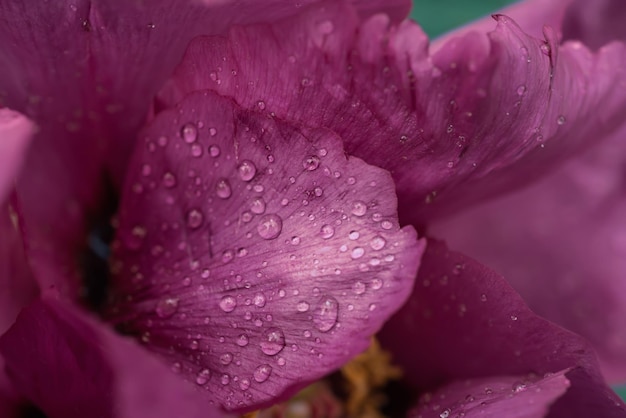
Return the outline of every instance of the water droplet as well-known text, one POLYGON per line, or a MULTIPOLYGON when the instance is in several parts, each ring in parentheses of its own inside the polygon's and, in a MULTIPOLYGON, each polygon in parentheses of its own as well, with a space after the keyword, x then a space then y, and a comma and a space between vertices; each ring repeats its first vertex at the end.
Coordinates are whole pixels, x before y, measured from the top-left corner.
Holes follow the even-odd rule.
POLYGON ((277 238, 280 234, 282 230, 282 219, 278 215, 274 214, 270 214, 264 216, 261 218, 257 227, 257 230, 260 236, 264 239, 269 240, 277 238))
POLYGON ((177 182, 175 175, 169 172, 166 172, 163 176, 162 180, 163 184, 166 188, 171 188, 175 186, 177 182))
POLYGON ((363 216, 366 214, 367 208, 366 204, 364 202, 360 201, 354 201, 352 204, 351 209, 351 213, 356 216, 363 216))
POLYGON ((230 382, 230 376, 227 374, 223 374, 220 379, 222 385, 228 385, 230 382))
POLYGON ((244 347, 248 345, 249 341, 249 337, 245 334, 241 334, 237 337, 236 342, 236 344, 241 347, 244 347))
POLYGON ((178 309, 179 299, 177 298, 164 298, 158 302, 155 310, 157 315, 161 318, 168 318, 175 314, 178 309))
POLYGON ((196 384, 200 385, 204 385, 205 384, 209 381, 211 373, 210 375, 210 369, 204 369, 200 371, 196 377, 196 384))
POLYGON ((220 155, 221 151, 218 145, 212 145, 210 146, 209 147, 209 155, 214 158, 218 157, 220 155))
POLYGON ((233 359, 233 355, 230 353, 225 353, 220 356, 220 361, 223 365, 227 365, 231 363, 233 359))
POLYGON ((272 367, 268 364, 264 364, 256 368, 253 374, 254 380, 258 382, 258 383, 262 383, 266 381, 269 377, 270 376, 272 371, 272 367))
POLYGON ((201 157, 203 153, 203 149, 200 145, 196 144, 193 144, 191 147, 191 152, 192 156, 197 157, 201 157))
POLYGON ((252 200, 252 201, 250 209, 253 213, 258 214, 262 214, 264 213, 266 209, 266 205, 265 201, 261 198, 257 197, 252 200))
POLYGON ((232 190, 230 185, 227 179, 222 179, 220 180, 219 180, 216 186, 216 192, 217 196, 223 199, 228 199, 232 194, 232 190))
POLYGON ((233 260, 234 256, 234 252, 231 250, 227 250, 223 252, 221 259, 224 264, 228 263, 233 260))
POLYGON ((247 182, 253 179, 256 173, 256 166, 252 161, 248 160, 243 160, 237 169, 240 177, 243 181, 247 182))
POLYGON ((526 384, 525 384, 522 382, 515 382, 512 386, 512 391, 515 393, 517 393, 525 391, 527 388, 526 384))
POLYGON ((360 237, 360 233, 357 231, 351 231, 349 234, 349 239, 352 240, 356 240, 360 237))
POLYGON ((264 110, 266 107, 266 105, 264 101, 259 101, 258 100, 257 105, 260 110, 264 110))
POLYGON ((250 389, 249 388, 251 384, 250 380, 246 378, 243 378, 239 383, 239 385, 240 389, 244 391, 248 389, 250 389))
POLYGON ((264 295, 261 293, 257 293, 254 297, 254 305, 260 308, 264 307, 266 303, 266 299, 264 295))
POLYGON ((373 237, 370 243, 370 247, 374 250, 376 251, 380 250, 384 248, 386 244, 386 240, 381 236, 376 236, 374 237, 373 237))
POLYGON ((215 128, 211 127, 210 129, 209 127, 209 133, 211 136, 215 136, 217 134, 217 130, 215 128))
POLYGON ((487 300, 487 295, 485 294, 481 294, 480 298, 482 302, 486 302, 487 300))
POLYGON ((339 305, 336 299, 331 296, 326 296, 313 313, 313 321, 317 329, 322 332, 328 332, 334 327, 337 322, 339 305))
POLYGON ((197 209, 192 209, 188 212, 187 217, 187 223, 188 227, 192 229, 196 229, 200 227, 202 225, 204 218, 202 212, 201 212, 197 209))
POLYGON ((388 230, 392 229, 393 225, 391 221, 385 220, 381 222, 381 227, 386 230, 388 230))
POLYGON ((305 301, 300 301, 296 306, 297 311, 300 312, 305 312, 309 310, 310 304, 305 301))
POLYGON ((352 287, 354 292, 358 295, 360 295, 364 293, 366 289, 366 285, 364 283, 360 282, 356 282, 352 287))
POLYGON ((526 91, 526 87, 523 85, 519 85, 521 86, 518 86, 516 91, 519 96, 520 96, 524 95, 526 91))
POLYGON ((262 352, 267 355, 272 356, 277 354, 282 351, 285 346, 285 339, 283 331, 278 328, 270 328, 265 335, 265 339, 260 344, 262 352))
POLYGON ((564 125, 566 123, 566 119, 565 116, 561 115, 559 115, 557 119, 557 124, 560 125, 564 125))
POLYGON ((227 295, 222 298, 219 303, 220 308, 225 312, 231 312, 235 309, 237 305, 237 301, 236 300, 233 296, 227 295))
POLYGON ((371 285, 372 289, 377 290, 381 289, 383 285, 383 280, 379 278, 376 278, 371 281, 371 285))
POLYGON ((185 142, 189 143, 193 143, 197 140, 198 134, 197 127, 192 123, 187 123, 182 127, 181 132, 181 136, 185 142))
POLYGON ((364 254, 365 250, 361 247, 356 247, 352 250, 351 255, 351 257, 352 259, 356 259, 361 258, 364 254))
POLYGON ((320 158, 314 155, 312 155, 303 160, 302 164, 305 170, 309 171, 313 171, 317 169, 319 167, 320 163, 320 158))
POLYGON ((329 239, 333 237, 335 232, 335 230, 333 226, 327 224, 322 226, 320 232, 321 236, 325 239, 329 239))
POLYGON ((447 409, 445 410, 441 413, 440 414, 440 418, 448 418, 450 414, 450 411, 451 410, 447 409))

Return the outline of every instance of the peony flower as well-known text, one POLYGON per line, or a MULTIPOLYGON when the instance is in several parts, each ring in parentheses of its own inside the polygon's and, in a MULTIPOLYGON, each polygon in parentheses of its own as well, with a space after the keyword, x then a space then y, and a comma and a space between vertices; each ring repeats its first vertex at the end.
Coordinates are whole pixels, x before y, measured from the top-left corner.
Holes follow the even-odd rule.
POLYGON ((4 416, 91 417, 217 416, 250 412, 288 399, 300 389, 323 378, 366 349, 375 333, 404 375, 408 416, 625 416, 626 406, 606 385, 626 378, 620 351, 626 342, 617 321, 624 295, 612 290, 609 315, 601 302, 607 289, 616 289, 621 265, 620 188, 620 144, 626 107, 626 54, 616 1, 589 5, 531 0, 437 40, 431 45, 417 24, 404 20, 409 2, 344 1, 239 3, 227 2, 183 3, 163 0, 149 4, 107 1, 34 5, 29 2, 0 5, 3 66, 0 93, 2 234, 0 240, 2 295, 0 318, 0 411, 4 416), (613 20, 599 29, 590 15, 604 16, 609 9, 613 20), (435 238, 446 239, 477 259, 452 251, 435 238), (522 297, 501 276, 476 259, 505 274, 522 297), (587 324, 607 320, 600 332, 587 324), (476 213, 465 209, 478 204, 488 205, 476 213), (489 200, 507 192, 510 200, 489 200), (497 218, 516 215, 495 227, 497 218))

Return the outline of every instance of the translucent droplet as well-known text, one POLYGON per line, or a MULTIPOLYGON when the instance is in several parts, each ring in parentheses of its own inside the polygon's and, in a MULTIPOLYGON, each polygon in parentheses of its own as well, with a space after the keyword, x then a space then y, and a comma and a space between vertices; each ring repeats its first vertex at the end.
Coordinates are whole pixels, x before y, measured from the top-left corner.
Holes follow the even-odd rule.
POLYGON ((326 296, 315 310, 313 314, 313 321, 316 328, 322 332, 328 332, 334 327, 337 322, 339 305, 336 299, 331 296, 326 296))
POLYGON ((253 179, 256 173, 256 166, 252 161, 248 160, 243 160, 237 169, 239 175, 242 180, 247 182, 253 179))
POLYGON ((445 409, 444 411, 439 414, 440 418, 448 418, 450 415, 450 411, 449 409, 445 409))
POLYGON ((353 286, 353 292, 354 290, 355 294, 360 295, 364 293, 366 289, 366 285, 364 283, 360 282, 356 282, 353 286))
POLYGON ((515 393, 517 393, 525 391, 527 388, 526 384, 525 384, 522 382, 515 382, 512 386, 512 391, 515 393))
POLYGON ((384 248, 386 244, 386 240, 381 236, 374 236, 370 242, 370 246, 373 250, 377 251, 382 249, 384 248))
POLYGON ((162 180, 163 184, 166 188, 171 188, 175 186, 176 186, 177 180, 176 182, 176 177, 171 173, 170 172, 166 172, 163 176, 162 180))
POLYGON ((236 300, 233 296, 227 295, 222 298, 219 303, 220 308, 225 312, 231 312, 235 309, 237 305, 237 301, 236 300))
POLYGON ((168 318, 172 316, 176 313, 178 309, 179 299, 177 298, 164 298, 158 302, 155 310, 157 315, 161 318, 168 318))
POLYGON ((366 214, 367 208, 366 204, 364 202, 360 201, 354 201, 352 204, 351 209, 351 213, 356 216, 363 216, 366 214))
POLYGON ((220 361, 223 365, 227 365, 231 363, 233 359, 233 355, 230 353, 225 353, 220 356, 220 361))
POLYGON ((262 383, 266 381, 270 376, 272 371, 272 367, 268 364, 264 364, 256 368, 253 374, 254 380, 258 382, 258 383, 262 383))
POLYGON ((264 307, 266 303, 266 299, 264 295, 261 293, 257 293, 254 297, 254 305, 260 308, 264 307))
POLYGON ((349 239, 352 240, 356 240, 360 237, 360 233, 357 231, 351 231, 349 234, 349 239))
POLYGON ((236 344, 241 347, 244 347, 248 345, 249 343, 249 337, 245 334, 241 334, 237 337, 236 342, 236 344))
POLYGON ((209 147, 209 155, 214 158, 218 157, 220 155, 221 151, 218 145, 212 145, 210 146, 209 147))
POLYGON ((305 170, 309 171, 313 171, 317 169, 319 167, 320 163, 320 158, 314 155, 312 155, 303 160, 302 164, 305 170))
POLYGON ((278 328, 271 328, 266 332, 264 340, 260 344, 262 352, 267 355, 273 356, 277 354, 282 351, 285 346, 285 339, 283 331, 278 328))
POLYGON ((200 385, 204 385, 205 384, 209 381, 210 377, 210 370, 208 369, 203 369, 197 374, 196 379, 196 384, 200 385))
POLYGON ((559 115, 557 119, 557 124, 560 125, 564 125, 566 123, 566 119, 565 116, 561 115, 559 115))
POLYGON ((226 264, 233 260, 234 256, 234 252, 231 250, 227 250, 225 251, 224 251, 221 258, 222 262, 226 264))
POLYGON ((220 180, 219 180, 216 186, 216 192, 217 196, 223 199, 228 199, 232 194, 232 190, 230 184, 227 179, 222 179, 220 180))
POLYGON ((351 258, 354 259, 356 259, 361 258, 364 254, 365 252, 363 248, 361 247, 356 247, 352 250, 351 254, 351 258))
POLYGON ((381 289, 383 285, 383 280, 379 278, 375 278, 371 281, 371 285, 372 289, 377 290, 381 289))
POLYGON ((220 379, 220 381, 222 384, 223 385, 228 385, 230 382, 230 376, 227 374, 223 374, 220 379))
POLYGON ((269 240, 277 238, 280 234, 282 230, 282 219, 278 215, 274 214, 270 214, 268 215, 264 215, 259 221, 257 228, 259 235, 264 239, 269 240))
POLYGON ((191 209, 187 214, 187 226, 192 229, 196 229, 200 227, 202 225, 204 218, 202 212, 197 209, 191 209))
POLYGON ((300 237, 296 236, 293 236, 290 241, 292 245, 299 245, 301 241, 300 237))
POLYGON ((193 143, 197 140, 198 134, 197 127, 192 123, 187 123, 182 127, 181 132, 181 136, 185 142, 189 143, 193 143))
POLYGON ((335 230, 333 226, 327 224, 322 226, 320 232, 321 236, 325 239, 329 239, 333 237, 335 232, 335 230))
POLYGON ((381 222, 381 227, 386 230, 389 230, 393 228, 393 225, 391 221, 385 220, 381 222))
POLYGON ((196 144, 193 144, 191 147, 191 152, 192 156, 197 157, 201 157, 203 153, 203 149, 200 145, 196 144))
POLYGON ((255 197, 252 201, 250 209, 252 213, 258 214, 262 214, 265 212, 266 208, 266 204, 264 200, 260 197, 255 197))
POLYGON ((521 86, 518 86, 516 91, 519 96, 520 96, 524 95, 526 91, 526 87, 523 85, 519 85, 521 86))
POLYGON ((246 378, 243 378, 239 383, 239 385, 240 389, 244 391, 248 389, 250 389, 249 388, 251 384, 250 380, 246 378))
POLYGON ((211 136, 215 136, 217 134, 217 130, 216 129, 212 127, 213 128, 209 128, 209 133, 211 136))
POLYGON ((297 303, 296 308, 298 312, 305 312, 309 310, 310 306, 306 301, 301 301, 297 303))

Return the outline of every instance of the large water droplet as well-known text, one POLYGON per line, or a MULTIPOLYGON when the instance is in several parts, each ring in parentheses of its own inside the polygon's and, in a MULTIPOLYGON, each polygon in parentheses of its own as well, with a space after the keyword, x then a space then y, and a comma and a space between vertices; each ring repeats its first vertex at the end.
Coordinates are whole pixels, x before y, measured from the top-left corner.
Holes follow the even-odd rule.
POLYGON ((188 212, 187 217, 187 223, 188 227, 192 229, 196 229, 200 227, 202 225, 204 218, 202 212, 197 209, 192 209, 188 212))
POLYGON ((367 208, 366 204, 364 202, 360 201, 357 200, 352 203, 351 209, 351 213, 356 216, 363 216, 366 214, 367 208))
POLYGON ((277 354, 282 351, 285 346, 285 339, 283 331, 278 328, 270 328, 265 335, 265 339, 260 344, 262 352, 267 355, 273 356, 277 354))
POLYGON ((272 371, 272 367, 268 364, 264 364, 256 368, 253 374, 254 378, 254 380, 258 382, 258 383, 262 383, 266 381, 269 377, 270 376, 272 371))
POLYGON ((237 305, 237 301, 236 300, 233 296, 227 295, 222 298, 219 303, 220 308, 225 312, 231 312, 235 309, 237 305))
POLYGON ((163 176, 162 180, 163 184, 166 188, 171 188, 175 186, 176 184, 176 178, 173 173, 167 172, 163 175, 163 176))
POLYGON ((225 353, 220 356, 220 361, 223 365, 227 365, 231 363, 233 359, 233 355, 230 353, 225 353))
POLYGON ((364 254, 365 252, 363 248, 361 247, 356 247, 352 250, 351 254, 351 258, 354 259, 356 259, 361 258, 364 254))
POLYGON ((266 204, 264 200, 260 197, 255 197, 252 201, 250 209, 252 213, 258 214, 262 214, 265 212, 266 208, 266 204))
POLYGON ((314 312, 313 315, 313 321, 317 329, 322 332, 328 332, 334 327, 337 322, 339 305, 336 299, 331 296, 326 296, 321 302, 314 312))
POLYGON ((241 334, 237 337, 236 342, 236 344, 241 347, 244 347, 248 345, 249 341, 249 337, 245 334, 241 334))
POLYGON ((296 308, 298 312, 305 312, 309 310, 310 306, 306 301, 301 301, 297 303, 296 308))
POLYGON ((317 169, 319 167, 320 163, 320 158, 314 155, 312 155, 303 160, 303 167, 308 171, 313 171, 317 169))
POLYGON ((239 383, 239 385, 240 389, 244 391, 248 389, 250 389, 249 388, 251 384, 250 380, 246 378, 243 378, 239 383))
POLYGON ((252 161, 248 160, 244 160, 237 168, 239 175, 242 180, 247 182, 253 179, 256 173, 256 166, 252 161))
POLYGON ((209 381, 210 377, 210 370, 208 369, 204 369, 200 371, 196 377, 196 384, 200 385, 204 385, 205 384, 209 381))
POLYGON ((218 157, 220 155, 221 151, 218 145, 213 145, 209 146, 209 155, 214 158, 218 157))
POLYGON ((282 219, 278 215, 274 214, 270 214, 264 216, 261 218, 257 227, 257 230, 260 236, 264 239, 269 240, 277 238, 280 234, 282 230, 282 219))
POLYGON ((220 379, 222 385, 228 385, 230 382, 230 376, 227 374, 223 374, 220 379))
POLYGON ((364 283, 360 282, 356 282, 353 286, 353 288, 354 292, 358 295, 360 295, 364 293, 366 289, 366 285, 364 283))
POLYGON ((219 180, 216 186, 216 192, 217 196, 223 199, 228 199, 232 194, 232 190, 230 184, 227 179, 222 179, 220 180, 219 180))
POLYGON ((181 136, 185 142, 189 143, 193 143, 197 140, 198 134, 197 127, 192 123, 187 123, 182 127, 181 132, 181 136))
POLYGON ((158 302, 155 310, 157 315, 161 318, 168 318, 175 314, 178 309, 179 299, 177 298, 164 298, 158 302))
POLYGON ((370 247, 374 250, 378 251, 384 248, 386 244, 386 240, 381 236, 374 236, 370 242, 370 247))
POLYGON ((329 239, 333 237, 335 232, 335 230, 333 226, 327 224, 322 226, 320 232, 321 236, 325 239, 329 239))
POLYGON ((260 308, 264 307, 266 303, 266 299, 265 296, 261 293, 257 293, 254 297, 254 305, 260 308))

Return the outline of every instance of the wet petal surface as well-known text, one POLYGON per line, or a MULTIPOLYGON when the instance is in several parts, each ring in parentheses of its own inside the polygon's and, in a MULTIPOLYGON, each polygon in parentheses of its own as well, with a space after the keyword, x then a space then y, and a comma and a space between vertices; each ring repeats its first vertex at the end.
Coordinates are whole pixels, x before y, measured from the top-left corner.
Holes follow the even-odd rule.
POLYGON ((424 222, 532 180, 593 140, 599 140, 622 123, 626 98, 625 47, 618 43, 593 54, 578 42, 559 45, 554 31, 547 29, 544 40, 528 37, 511 19, 498 15, 489 34, 474 32, 450 40, 430 55, 427 38, 416 25, 407 21, 395 27, 381 14, 361 23, 349 6, 334 1, 323 8, 311 6, 306 14, 276 24, 232 29, 227 37, 194 39, 175 75, 160 96, 161 103, 175 103, 188 92, 206 88, 234 98, 239 104, 312 126, 330 127, 345 140, 347 152, 390 171, 397 183, 402 221, 424 222))
POLYGON ((407 303, 385 326, 379 335, 382 346, 391 351, 395 363, 404 369, 408 383, 420 392, 433 390, 456 380, 511 375, 524 376, 530 373, 542 376, 546 373, 557 373, 567 370, 565 376, 572 386, 551 407, 551 417, 626 416, 626 406, 604 383, 592 348, 584 339, 535 315, 502 277, 479 263, 461 254, 450 251, 440 242, 429 240, 413 293, 407 303))
POLYGON ((35 128, 31 121, 22 115, 7 108, 0 108, 0 204, 3 202, 10 189, 11 189, 19 171, 23 158, 31 139, 34 134, 35 128))
POLYGON ((172 375, 168 369, 138 346, 114 334, 103 326, 76 310, 56 301, 40 300, 23 310, 16 323, 0 340, 0 351, 6 360, 7 371, 18 393, 36 405, 50 418, 80 418, 84 417, 113 418, 129 418, 182 416, 196 418, 222 416, 185 382, 172 375))
POLYGON ((369 338, 405 300, 411 288, 424 245, 410 227, 399 229, 393 183, 388 173, 343 153, 341 139, 325 129, 302 129, 260 113, 242 110, 236 104, 209 91, 190 95, 179 107, 160 113, 142 137, 142 147, 135 156, 121 206, 113 263, 115 301, 108 316, 123 330, 136 336, 150 349, 167 358, 173 369, 208 392, 208 396, 228 409, 245 410, 276 399, 284 390, 292 391, 333 370, 369 345, 369 338))

